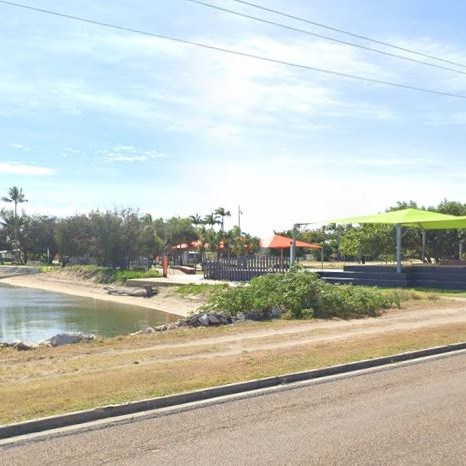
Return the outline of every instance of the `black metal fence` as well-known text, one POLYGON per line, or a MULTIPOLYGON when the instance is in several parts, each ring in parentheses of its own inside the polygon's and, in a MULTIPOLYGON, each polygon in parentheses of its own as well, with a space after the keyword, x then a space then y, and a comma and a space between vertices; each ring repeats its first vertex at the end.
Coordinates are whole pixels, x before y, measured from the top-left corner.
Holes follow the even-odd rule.
POLYGON ((216 261, 207 261, 203 264, 204 276, 207 279, 233 281, 248 281, 255 277, 271 273, 282 273, 288 271, 290 266, 289 259, 277 257, 254 257, 246 256, 248 257, 226 258, 222 258, 216 261))

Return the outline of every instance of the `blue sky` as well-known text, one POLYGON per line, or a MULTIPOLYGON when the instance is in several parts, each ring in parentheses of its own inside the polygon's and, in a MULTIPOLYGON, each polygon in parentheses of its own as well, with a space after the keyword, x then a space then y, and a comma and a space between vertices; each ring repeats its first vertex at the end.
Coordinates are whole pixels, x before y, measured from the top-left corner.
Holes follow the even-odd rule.
MULTIPOLYGON (((97 208, 137 207, 156 216, 204 214, 221 205, 233 211, 242 205, 244 229, 262 236, 300 222, 377 212, 399 200, 415 199, 422 204, 436 204, 444 198, 465 201, 465 151, 466 101, 384 87, 222 54, 162 40, 84 24, 0 5, 1 28, 0 79, 0 191, 14 185, 22 186, 30 201, 26 211, 65 215, 97 208)), ((382 56, 203 8, 183 0, 73 1, 30 0, 27 4, 99 20, 324 68, 466 95, 466 77, 382 56)), ((371 1, 256 0, 264 5, 466 64, 465 4, 456 0, 445 3, 424 0, 375 2, 371 1)), ((212 3, 318 32, 327 32, 247 8, 229 0, 211 0, 212 3)))

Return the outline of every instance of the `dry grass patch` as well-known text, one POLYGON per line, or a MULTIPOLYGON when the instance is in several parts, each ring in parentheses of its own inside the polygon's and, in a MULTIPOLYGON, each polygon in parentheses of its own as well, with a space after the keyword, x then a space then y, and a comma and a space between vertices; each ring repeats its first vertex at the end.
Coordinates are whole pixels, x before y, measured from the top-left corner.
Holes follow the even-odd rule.
MULTIPOLYGON (((0 400, 0 423, 7 423, 113 403, 129 401, 147 397, 160 396, 212 386, 315 368, 466 340, 466 326, 462 324, 448 324, 429 327, 414 331, 388 331, 382 335, 350 335, 344 340, 315 343, 263 351, 246 351, 233 356, 215 357, 216 352, 229 347, 222 345, 200 346, 182 351, 194 351, 188 359, 160 360, 161 356, 166 356, 165 349, 159 352, 152 350, 138 354, 99 354, 99 349, 108 348, 111 344, 106 341, 87 346, 44 349, 29 354, 6 351, 0 353, 1 367, 0 400), (9 361, 10 368, 5 368, 5 361, 9 361)), ((219 329, 213 329, 212 333, 206 332, 209 336, 218 334, 219 329)), ((125 345, 130 342, 123 339, 125 345)))

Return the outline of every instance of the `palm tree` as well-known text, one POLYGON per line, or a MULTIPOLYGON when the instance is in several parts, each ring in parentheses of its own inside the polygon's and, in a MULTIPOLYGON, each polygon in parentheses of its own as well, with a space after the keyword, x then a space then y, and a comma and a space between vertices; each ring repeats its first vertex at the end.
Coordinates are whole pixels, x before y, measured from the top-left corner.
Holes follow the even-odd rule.
POLYGON ((222 207, 218 207, 214 212, 214 214, 220 217, 221 217, 221 231, 224 231, 224 218, 227 217, 231 217, 231 212, 222 207))
POLYGON ((13 247, 15 255, 15 260, 19 259, 19 263, 24 263, 24 259, 26 258, 26 254, 22 247, 20 239, 16 236, 25 226, 25 216, 20 216, 15 219, 13 211, 7 211, 3 209, 0 212, 0 223, 7 238, 11 240, 12 236, 14 242, 13 247))
POLYGON ((2 197, 1 200, 8 203, 14 203, 14 240, 16 252, 18 249, 18 229, 17 208, 18 204, 24 203, 29 201, 25 197, 21 188, 14 186, 9 189, 8 193, 8 197, 2 197))
POLYGON ((14 216, 16 220, 17 214, 17 205, 22 203, 29 202, 25 198, 22 188, 19 188, 15 186, 14 186, 9 189, 8 194, 9 197, 2 197, 1 201, 10 203, 13 202, 14 204, 14 216))
POLYGON ((206 249, 206 245, 208 244, 209 238, 209 234, 202 221, 202 224, 199 229, 198 233, 199 237, 199 246, 200 262, 204 262, 206 249))
POLYGON ((215 225, 220 223, 216 214, 214 213, 212 213, 205 216, 204 219, 203 223, 207 225, 210 225, 212 230, 215 225))
POLYGON ((190 220, 192 225, 196 227, 202 225, 204 222, 200 216, 199 214, 195 214, 195 215, 188 216, 190 220))

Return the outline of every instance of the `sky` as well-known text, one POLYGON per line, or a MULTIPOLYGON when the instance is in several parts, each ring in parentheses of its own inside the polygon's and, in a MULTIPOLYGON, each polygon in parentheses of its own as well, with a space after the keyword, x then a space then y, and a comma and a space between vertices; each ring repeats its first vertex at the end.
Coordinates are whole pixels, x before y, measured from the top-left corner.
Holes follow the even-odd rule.
MULTIPOLYGON (((152 37, 81 23, 0 4, 0 192, 6 193, 11 185, 22 187, 29 201, 25 212, 63 216, 95 209, 138 208, 157 217, 205 215, 221 205, 233 213, 226 226, 236 225, 238 205, 242 206, 241 228, 261 237, 299 223, 380 212, 400 200, 414 200, 423 205, 435 205, 445 198, 465 202, 466 166, 464 160, 466 128, 466 100, 387 87, 198 48, 152 37)), ((206 8, 184 0, 71 0, 64 2, 48 0, 25 0, 26 4, 101 21, 334 71, 466 95, 466 75, 388 57, 206 8)), ((256 0, 262 5, 466 65, 465 3, 458 0, 443 2, 431 0, 388 0, 382 3, 369 0, 256 0)), ((210 3, 340 39, 416 58, 407 54, 260 11, 229 0, 206 0, 210 3)), ((451 66, 466 73, 466 68, 451 66)))

